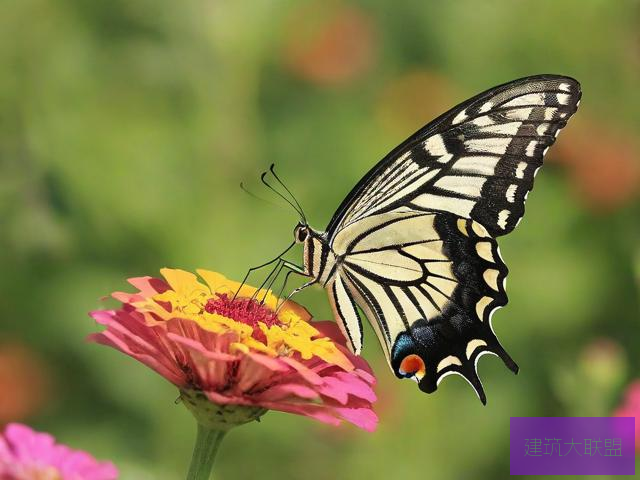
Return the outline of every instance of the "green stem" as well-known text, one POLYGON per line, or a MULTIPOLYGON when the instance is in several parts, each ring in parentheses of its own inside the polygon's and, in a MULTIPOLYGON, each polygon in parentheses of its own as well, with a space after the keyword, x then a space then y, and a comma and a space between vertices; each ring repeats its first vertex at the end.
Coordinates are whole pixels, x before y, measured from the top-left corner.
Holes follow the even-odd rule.
POLYGON ((197 436, 189 471, 187 476, 187 480, 209 480, 210 478, 215 458, 222 440, 227 431, 213 429, 198 423, 197 432, 197 436))

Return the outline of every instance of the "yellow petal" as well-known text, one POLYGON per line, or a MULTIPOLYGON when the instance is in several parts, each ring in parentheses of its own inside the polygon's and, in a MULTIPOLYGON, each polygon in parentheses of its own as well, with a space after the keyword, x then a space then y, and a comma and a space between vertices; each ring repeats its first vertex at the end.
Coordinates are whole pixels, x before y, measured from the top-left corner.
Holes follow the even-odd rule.
POLYGON ((201 278, 207 283, 212 293, 227 293, 227 291, 235 291, 239 287, 239 283, 228 279, 223 275, 217 272, 201 269, 197 269, 196 271, 201 278))
POLYGON ((310 321, 312 316, 305 308, 298 304, 292 301, 288 300, 280 309, 278 316, 284 323, 289 323, 293 318, 298 319, 304 320, 306 322, 310 321))
POLYGON ((190 296, 196 292, 206 292, 210 293, 210 290, 204 285, 198 281, 196 275, 190 272, 178 269, 163 268, 160 271, 163 276, 167 281, 173 291, 175 291, 178 296, 190 296))
POLYGON ((241 343, 235 342, 230 344, 230 349, 231 353, 235 353, 239 351, 243 353, 249 353, 250 350, 248 346, 241 343))

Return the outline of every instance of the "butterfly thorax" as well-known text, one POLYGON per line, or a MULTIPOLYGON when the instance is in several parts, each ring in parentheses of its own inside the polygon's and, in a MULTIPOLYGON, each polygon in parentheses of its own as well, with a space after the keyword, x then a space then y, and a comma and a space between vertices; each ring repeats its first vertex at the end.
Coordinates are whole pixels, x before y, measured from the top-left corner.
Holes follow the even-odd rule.
POLYGON ((304 255, 303 257, 305 274, 311 277, 317 282, 324 286, 334 273, 337 261, 336 255, 332 250, 327 240, 325 232, 316 231, 310 227, 306 226, 305 230, 307 234, 303 240, 304 248, 304 255))

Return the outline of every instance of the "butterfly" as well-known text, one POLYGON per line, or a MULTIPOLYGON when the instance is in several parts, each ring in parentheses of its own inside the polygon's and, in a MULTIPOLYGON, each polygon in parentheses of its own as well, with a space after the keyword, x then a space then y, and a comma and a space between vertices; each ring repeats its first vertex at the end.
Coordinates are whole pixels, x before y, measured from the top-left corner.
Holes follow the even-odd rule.
POLYGON ((303 287, 318 283, 327 290, 334 316, 353 353, 361 353, 363 333, 358 307, 372 324, 391 369, 397 377, 414 379, 422 391, 432 394, 446 375, 459 374, 469 382, 484 405, 487 399, 477 372, 478 359, 485 354, 496 354, 514 374, 519 368, 498 341, 491 324, 493 312, 508 303, 505 286, 508 269, 502 259, 496 238, 511 232, 523 217, 525 203, 545 154, 580 103, 581 87, 575 79, 556 75, 538 75, 519 79, 490 89, 458 105, 417 131, 374 166, 355 186, 340 205, 324 231, 314 230, 304 219, 294 230, 295 243, 303 244, 303 263, 299 272, 311 278, 303 287))

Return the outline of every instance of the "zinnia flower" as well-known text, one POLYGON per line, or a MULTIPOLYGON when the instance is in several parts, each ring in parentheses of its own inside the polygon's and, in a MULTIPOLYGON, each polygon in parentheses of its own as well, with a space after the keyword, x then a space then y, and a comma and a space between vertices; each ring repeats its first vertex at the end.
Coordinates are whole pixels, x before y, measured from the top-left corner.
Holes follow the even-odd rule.
POLYGON ((345 420, 371 432, 376 427, 377 417, 370 406, 376 397, 372 389, 375 379, 365 361, 345 349, 344 340, 333 322, 310 322, 309 312, 293 302, 286 302, 278 308, 278 299, 269 292, 233 282, 216 272, 197 270, 204 283, 193 274, 182 270, 162 269, 164 280, 150 277, 133 278, 128 281, 140 291, 133 294, 117 292, 111 296, 123 304, 119 309, 96 311, 89 314, 107 330, 90 336, 90 340, 113 347, 147 365, 178 387, 185 406, 192 412, 198 423, 198 432, 188 480, 208 479, 222 437, 231 428, 257 419, 270 409, 307 416, 334 425, 345 420))
POLYGON ((113 480, 118 478, 118 472, 114 465, 109 462, 98 462, 88 453, 78 450, 73 450, 67 446, 55 443, 55 439, 49 434, 36 432, 24 425, 12 423, 8 425, 0 436, 0 480, 113 480))
POLYGON ((178 387, 187 407, 199 414, 202 401, 217 405, 215 417, 219 428, 252 420, 271 409, 303 415, 331 424, 338 424, 343 419, 371 432, 376 426, 377 418, 370 406, 376 397, 371 387, 376 382, 366 362, 348 351, 334 322, 309 322, 310 316, 306 310, 293 302, 288 302, 275 312, 279 300, 271 293, 234 282, 215 272, 197 270, 204 283, 193 274, 182 270, 162 269, 165 280, 150 277, 134 278, 128 281, 140 291, 133 294, 117 292, 111 296, 124 304, 119 309, 96 311, 89 314, 99 323, 107 327, 105 331, 90 336, 90 340, 115 348, 147 365, 178 387), (233 406, 243 406, 248 408, 238 409, 233 406))
POLYGON ((636 452, 640 454, 640 380, 636 380, 629 385, 626 392, 623 404, 614 411, 614 416, 621 417, 635 417, 635 442, 636 452))

